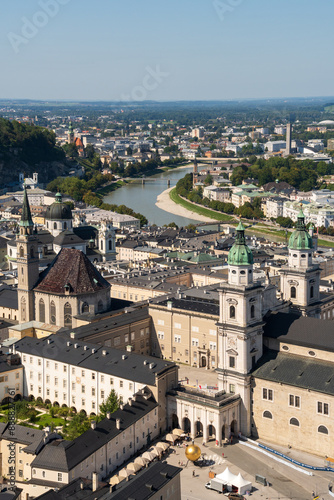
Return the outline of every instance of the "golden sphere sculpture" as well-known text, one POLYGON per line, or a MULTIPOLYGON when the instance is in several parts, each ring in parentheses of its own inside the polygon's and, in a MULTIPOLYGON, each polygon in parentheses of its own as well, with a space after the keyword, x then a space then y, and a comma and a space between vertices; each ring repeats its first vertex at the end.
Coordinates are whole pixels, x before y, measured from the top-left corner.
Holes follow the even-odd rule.
POLYGON ((188 460, 192 461, 193 462, 197 461, 200 458, 201 454, 201 448, 193 443, 192 444, 187 446, 185 450, 185 454, 188 460))

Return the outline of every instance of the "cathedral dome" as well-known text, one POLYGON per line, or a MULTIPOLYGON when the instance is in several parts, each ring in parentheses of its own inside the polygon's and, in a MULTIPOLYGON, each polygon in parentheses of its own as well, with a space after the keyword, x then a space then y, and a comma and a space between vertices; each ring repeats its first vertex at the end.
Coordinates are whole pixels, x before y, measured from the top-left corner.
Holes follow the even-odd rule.
POLYGON ((52 221, 63 220, 71 220, 72 218, 72 213, 71 209, 68 204, 62 202, 62 195, 58 192, 55 197, 56 198, 55 202, 48 207, 46 211, 46 220, 52 221))
POLYGON ((241 222, 240 222, 237 228, 237 234, 235 242, 229 252, 228 257, 228 265, 253 265, 253 256, 252 252, 247 245, 245 239, 245 233, 244 235, 245 228, 241 222))
POLYGON ((313 243, 311 235, 308 232, 305 225, 305 218, 301 209, 297 218, 296 230, 294 230, 289 239, 289 249, 300 250, 305 250, 303 249, 309 250, 313 248, 313 243))

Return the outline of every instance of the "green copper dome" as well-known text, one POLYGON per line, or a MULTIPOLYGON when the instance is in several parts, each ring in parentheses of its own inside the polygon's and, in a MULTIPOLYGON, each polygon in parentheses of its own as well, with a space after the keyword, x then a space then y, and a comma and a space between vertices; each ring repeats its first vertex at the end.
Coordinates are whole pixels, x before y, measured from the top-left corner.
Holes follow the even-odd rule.
POLYGON ((301 209, 298 215, 297 220, 296 229, 291 235, 289 239, 289 249, 300 250, 305 250, 303 249, 309 250, 313 248, 313 243, 312 238, 308 232, 305 225, 305 217, 301 209))
POLYGON ((249 265, 253 264, 253 255, 251 251, 247 245, 245 239, 245 229, 242 223, 240 222, 237 228, 237 234, 235 242, 229 252, 228 257, 228 265, 249 265))

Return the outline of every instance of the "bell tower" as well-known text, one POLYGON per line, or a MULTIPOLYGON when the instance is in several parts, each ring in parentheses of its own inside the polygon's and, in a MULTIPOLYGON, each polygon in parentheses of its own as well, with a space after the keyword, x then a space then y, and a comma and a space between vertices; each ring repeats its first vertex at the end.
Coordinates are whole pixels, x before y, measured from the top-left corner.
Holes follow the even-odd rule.
POLYGON ((320 309, 319 305, 320 295, 319 286, 320 288, 320 270, 319 265, 315 265, 312 260, 313 244, 312 236, 308 232, 305 225, 305 218, 301 209, 297 218, 296 228, 291 235, 289 239, 288 250, 288 265, 281 268, 280 272, 281 278, 281 291, 283 299, 291 301, 291 309, 301 312, 302 315, 307 316, 320 317, 320 309))
POLYGON ((99 250, 102 255, 104 262, 114 260, 116 259, 116 252, 115 241, 116 243, 115 229, 110 221, 105 220, 101 224, 98 233, 98 246, 99 250))
POLYGON ((18 304, 19 308, 19 319, 20 323, 26 322, 34 320, 34 296, 33 289, 39 277, 39 267, 38 240, 34 232, 34 226, 31 215, 26 186, 24 186, 24 194, 21 220, 19 224, 19 233, 16 239, 17 249, 18 304))
POLYGON ((239 394, 241 398, 240 414, 238 420, 238 430, 245 435, 251 435, 251 391, 250 382, 252 369, 262 355, 263 333, 263 305, 264 287, 258 282, 253 282, 253 255, 245 240, 245 229, 241 221, 238 226, 236 239, 228 255, 228 282, 223 284, 219 290, 220 310, 220 316, 218 325, 218 334, 219 364, 217 369, 219 389, 231 393, 239 394))

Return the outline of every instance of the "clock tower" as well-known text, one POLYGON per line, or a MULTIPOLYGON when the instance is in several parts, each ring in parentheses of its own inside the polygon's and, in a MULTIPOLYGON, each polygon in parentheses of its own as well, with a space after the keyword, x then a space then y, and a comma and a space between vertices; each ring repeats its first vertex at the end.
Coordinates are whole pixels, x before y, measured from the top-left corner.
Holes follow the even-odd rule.
POLYGON ((34 294, 33 289, 38 280, 39 274, 39 266, 38 241, 37 237, 34 233, 34 226, 31 215, 26 186, 24 186, 24 194, 21 220, 19 224, 19 233, 16 239, 17 249, 18 304, 19 308, 19 321, 22 323, 34 320, 34 294))

